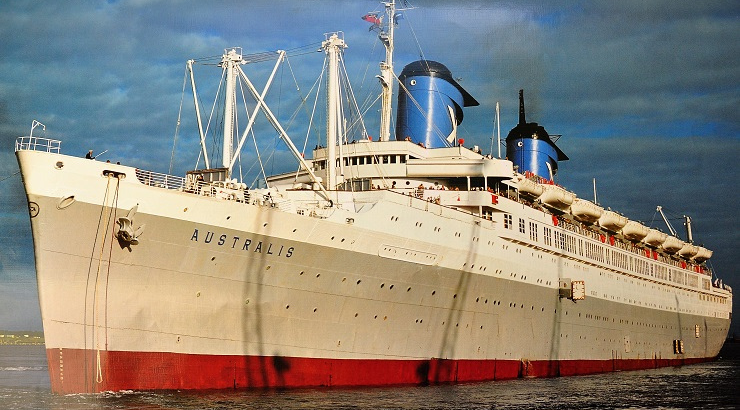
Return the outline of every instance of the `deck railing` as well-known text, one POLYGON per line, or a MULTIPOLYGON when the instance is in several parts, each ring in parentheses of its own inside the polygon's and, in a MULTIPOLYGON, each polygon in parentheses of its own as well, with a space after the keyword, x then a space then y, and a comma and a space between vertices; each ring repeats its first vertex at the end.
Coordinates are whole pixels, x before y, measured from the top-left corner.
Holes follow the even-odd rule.
POLYGON ((142 184, 154 187, 179 191, 204 196, 206 196, 246 203, 250 203, 250 192, 245 185, 222 181, 210 182, 204 182, 182 177, 159 173, 140 169, 136 169, 135 172, 137 179, 142 184))
POLYGON ((61 141, 41 137, 29 136, 23 136, 16 138, 15 151, 29 150, 34 151, 43 151, 51 153, 60 153, 61 147, 61 141))
POLYGON ((135 170, 137 179, 143 184, 162 188, 178 190, 183 190, 185 186, 185 178, 171 175, 138 169, 135 170))

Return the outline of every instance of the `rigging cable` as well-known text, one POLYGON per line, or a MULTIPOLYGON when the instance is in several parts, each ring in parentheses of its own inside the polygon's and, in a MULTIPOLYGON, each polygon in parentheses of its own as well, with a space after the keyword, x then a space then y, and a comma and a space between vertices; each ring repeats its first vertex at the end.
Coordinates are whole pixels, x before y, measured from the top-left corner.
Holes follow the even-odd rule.
POLYGON ((181 99, 179 107, 178 114, 173 142, 172 152, 171 155, 169 167, 168 174, 172 174, 172 170, 174 162, 174 158, 176 149, 176 145, 178 137, 180 125, 181 125, 181 119, 184 100, 185 94, 185 86, 186 88, 188 74, 186 68, 184 75, 181 95, 181 99))
MULTIPOLYGON (((316 113, 317 105, 324 73, 325 70, 322 68, 321 72, 309 91, 307 96, 311 94, 314 88, 316 88, 316 92, 313 105, 311 111, 309 115, 309 123, 307 128, 303 146, 302 149, 301 154, 305 157, 306 150, 308 141, 312 128, 316 127, 313 120, 316 113)), ((299 163, 296 171, 294 180, 297 181, 300 171, 301 167, 299 163)), ((315 128, 316 135, 318 140, 319 130, 315 128)), ((325 55, 323 66, 323 68, 326 64, 327 60, 325 55)), ((301 101, 306 101, 307 97, 301 101)))
MULTIPOLYGON (((106 210, 110 195, 112 174, 108 174, 106 187, 99 217, 88 269, 85 292, 83 334, 84 339, 83 344, 84 351, 87 352, 87 339, 88 296, 90 289, 90 282, 95 251, 97 247, 98 239, 102 232, 102 240, 95 279, 95 283, 93 292, 92 321, 92 340, 96 350, 95 379, 96 383, 102 383, 102 368, 101 364, 99 339, 96 332, 97 324, 97 319, 98 289, 100 278, 102 259, 107 239, 111 219, 110 216, 113 212, 113 207, 112 205, 106 215, 106 210), (105 228, 101 233, 101 226, 105 228)), ((85 386, 89 385, 87 377, 88 372, 87 353, 84 356, 85 378, 85 386)), ((118 190, 120 181, 117 177, 114 198, 112 203, 117 204, 118 190)), ((112 252, 112 239, 109 244, 112 252)), ((106 296, 107 294, 107 278, 106 280, 106 296)), ((107 332, 107 321, 106 323, 106 334, 107 332)))

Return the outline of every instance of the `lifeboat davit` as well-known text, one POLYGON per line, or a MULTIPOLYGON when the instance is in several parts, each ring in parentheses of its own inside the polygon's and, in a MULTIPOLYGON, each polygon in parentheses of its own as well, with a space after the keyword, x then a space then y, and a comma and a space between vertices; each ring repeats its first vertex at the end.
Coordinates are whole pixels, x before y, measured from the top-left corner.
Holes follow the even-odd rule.
POLYGON ((699 250, 698 246, 696 246, 690 243, 685 243, 683 247, 678 251, 679 255, 687 258, 691 258, 697 254, 699 250))
POLYGON ((536 182, 529 179, 522 175, 517 176, 518 187, 519 193, 527 195, 534 197, 538 197, 543 194, 544 189, 542 185, 536 182))
POLYGON ((622 235, 629 240, 637 241, 641 240, 647 236, 649 232, 649 228, 640 223, 635 221, 629 220, 622 229, 622 235))
POLYGON ((656 229, 649 229, 648 233, 642 240, 645 244, 655 247, 657 247, 663 244, 667 240, 668 235, 656 229))
POLYGON ((668 236, 662 245, 662 247, 665 251, 669 253, 674 253, 682 249, 685 244, 686 243, 677 238, 672 236, 668 236))
POLYGON ((711 258, 714 252, 706 248, 699 246, 696 254, 693 258, 696 262, 700 263, 705 261, 711 258))
POLYGON ((590 201, 579 198, 575 198, 570 208, 570 211, 574 218, 582 222, 591 224, 595 222, 600 218, 604 211, 603 208, 590 201))
POLYGON ((600 226, 605 229, 613 232, 617 232, 625 226, 627 222, 627 218, 615 212, 607 210, 604 210, 602 215, 598 220, 600 226))
POLYGON ((539 184, 543 189, 543 193, 539 196, 538 200, 542 202, 544 205, 561 210, 565 210, 569 208, 577 196, 576 195, 556 185, 547 185, 539 184))

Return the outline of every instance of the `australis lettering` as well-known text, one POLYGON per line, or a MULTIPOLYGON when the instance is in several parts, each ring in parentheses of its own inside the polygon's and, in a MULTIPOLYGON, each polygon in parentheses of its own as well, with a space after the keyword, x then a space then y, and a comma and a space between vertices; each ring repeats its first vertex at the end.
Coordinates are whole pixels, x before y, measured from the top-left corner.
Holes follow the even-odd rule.
POLYGON ((267 255, 274 255, 289 258, 294 255, 295 247, 287 247, 283 244, 267 241, 254 241, 250 238, 244 238, 237 236, 230 236, 226 234, 217 235, 218 240, 214 241, 215 232, 207 231, 203 234, 200 233, 198 228, 195 228, 190 239, 191 241, 206 244, 210 244, 210 246, 229 246, 233 249, 240 249, 245 252, 255 253, 267 255), (280 249, 276 252, 274 251, 280 249))

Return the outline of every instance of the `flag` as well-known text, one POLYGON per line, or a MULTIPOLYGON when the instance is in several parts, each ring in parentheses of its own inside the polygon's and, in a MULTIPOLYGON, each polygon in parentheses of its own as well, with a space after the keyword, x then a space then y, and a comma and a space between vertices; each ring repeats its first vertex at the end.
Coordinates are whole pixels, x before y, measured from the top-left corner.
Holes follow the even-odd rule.
POLYGON ((380 25, 381 23, 381 19, 374 13, 369 13, 361 17, 363 20, 371 23, 375 25, 380 25))

